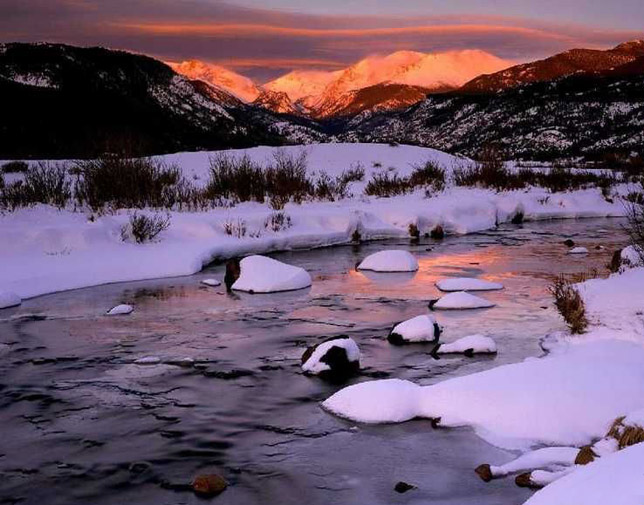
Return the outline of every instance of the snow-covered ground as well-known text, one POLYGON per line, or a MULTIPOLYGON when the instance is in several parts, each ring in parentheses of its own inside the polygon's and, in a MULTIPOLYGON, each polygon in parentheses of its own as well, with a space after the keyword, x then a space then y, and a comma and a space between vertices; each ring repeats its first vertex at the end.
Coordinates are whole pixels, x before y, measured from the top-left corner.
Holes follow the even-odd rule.
MULTIPOLYGON (((27 298, 58 291, 108 283, 194 274, 211 261, 241 255, 291 249, 318 247, 350 242, 356 230, 363 240, 408 236, 410 223, 416 225, 422 235, 439 224, 449 233, 464 234, 493 228, 499 223, 510 221, 515 214, 522 212, 526 220, 590 217, 621 216, 625 212, 621 202, 608 203, 597 189, 550 195, 545 189, 499 193, 491 191, 448 186, 444 192, 427 198, 423 190, 392 198, 366 197, 363 189, 374 173, 392 169, 403 175, 409 174, 414 166, 431 160, 440 164, 450 174, 454 168, 469 162, 435 150, 411 146, 392 146, 380 144, 324 144, 280 148, 296 154, 307 151, 309 171, 335 176, 360 163, 366 173, 363 181, 351 183, 352 197, 336 202, 308 202, 301 205, 287 204, 284 210, 290 218, 291 227, 275 232, 265 224, 273 212, 267 204, 247 203, 228 208, 221 207, 203 212, 171 212, 171 227, 162 233, 156 243, 136 244, 121 241, 121 227, 127 222, 131 212, 124 210, 90 219, 90 212, 66 210, 62 211, 42 205, 0 215, 0 289, 27 298), (240 238, 226 234, 223 226, 227 223, 234 225, 242 224, 248 232, 240 238)), ((179 165, 187 177, 198 184, 207 182, 210 152, 168 154, 163 160, 179 165)), ((228 152, 234 156, 246 155, 261 163, 269 163, 276 148, 260 147, 228 152)))

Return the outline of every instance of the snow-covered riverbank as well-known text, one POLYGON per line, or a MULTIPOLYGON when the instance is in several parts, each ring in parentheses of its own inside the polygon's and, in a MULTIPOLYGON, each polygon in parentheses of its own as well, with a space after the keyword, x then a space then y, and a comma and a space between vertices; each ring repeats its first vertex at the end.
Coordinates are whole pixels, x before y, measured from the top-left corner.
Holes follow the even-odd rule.
MULTIPOLYGON (((14 292, 24 298, 60 291, 107 283, 194 274, 213 260, 254 253, 325 246, 350 242, 357 230, 361 240, 409 236, 409 224, 416 225, 421 234, 428 233, 439 224, 448 233, 464 234, 493 228, 500 223, 508 222, 520 212, 526 220, 618 216, 624 215, 624 207, 619 200, 609 203, 597 188, 554 195, 541 188, 499 193, 486 190, 448 186, 445 191, 428 198, 422 190, 407 195, 388 198, 366 197, 363 192, 372 175, 392 167, 402 176, 409 175, 413 165, 421 165, 430 159, 446 169, 448 177, 453 168, 470 162, 435 150, 410 146, 342 144, 284 147, 293 154, 307 149, 309 172, 325 172, 333 177, 358 164, 365 168, 364 180, 350 184, 351 197, 335 202, 308 202, 301 205, 287 204, 284 211, 290 219, 290 227, 275 231, 267 223, 274 211, 267 204, 247 203, 228 208, 221 207, 202 212, 171 212, 171 227, 162 233, 157 243, 135 244, 121 241, 121 227, 128 222, 130 212, 123 210, 110 215, 93 216, 88 212, 61 211, 42 205, 0 215, 0 290, 14 292), (224 231, 227 224, 246 230, 243 237, 231 236, 224 231)), ((164 157, 165 161, 178 164, 187 177, 199 183, 207 179, 209 152, 172 154, 164 157)), ((274 148, 261 147, 230 152, 235 156, 249 155, 253 160, 263 163, 271 159, 274 148)))
POLYGON ((470 426, 485 440, 500 447, 519 450, 527 454, 515 464, 484 470, 487 479, 528 470, 537 470, 528 477, 534 485, 559 480, 535 495, 528 503, 567 505, 579 503, 634 505, 642 502, 644 488, 633 474, 633 466, 644 467, 644 450, 641 444, 619 451, 620 444, 611 428, 618 418, 625 417, 622 424, 632 431, 644 430, 644 267, 635 267, 603 279, 593 279, 578 285, 590 324, 587 334, 573 336, 559 334, 549 336, 544 342, 548 355, 423 387, 410 382, 393 379, 365 382, 341 390, 322 404, 328 411, 358 422, 401 422, 418 417, 430 418, 441 427, 470 426), (585 466, 574 460, 563 462, 541 457, 539 451, 528 452, 544 445, 563 448, 589 446, 595 460, 585 466))

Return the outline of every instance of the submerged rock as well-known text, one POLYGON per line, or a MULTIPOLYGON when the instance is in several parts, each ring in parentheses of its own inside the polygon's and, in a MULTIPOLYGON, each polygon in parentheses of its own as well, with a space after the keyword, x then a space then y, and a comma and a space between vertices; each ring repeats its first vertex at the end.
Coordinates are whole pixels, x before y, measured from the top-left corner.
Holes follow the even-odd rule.
POLYGON ((397 492, 402 494, 417 487, 413 485, 402 481, 400 481, 395 485, 394 490, 397 492))
POLYGON ((304 372, 308 374, 318 375, 326 380, 339 381, 345 380, 359 372, 360 368, 360 351, 355 341, 347 336, 339 336, 330 338, 316 345, 309 347, 303 354, 301 360, 301 365, 304 372))
POLYGON ((219 495, 226 489, 228 485, 225 479, 219 475, 215 474, 210 474, 206 475, 200 475, 195 478, 192 483, 192 488, 195 494, 204 497, 213 497, 219 495))

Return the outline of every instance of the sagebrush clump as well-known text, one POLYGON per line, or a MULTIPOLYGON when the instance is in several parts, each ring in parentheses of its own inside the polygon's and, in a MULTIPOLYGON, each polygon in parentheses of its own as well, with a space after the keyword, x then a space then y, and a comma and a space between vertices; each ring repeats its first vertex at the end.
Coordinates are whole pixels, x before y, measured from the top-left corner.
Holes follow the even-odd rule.
POLYGON ((125 241, 132 239, 137 243, 144 243, 153 241, 165 230, 170 226, 171 217, 167 214, 155 214, 151 216, 135 212, 130 216, 128 224, 124 225, 121 230, 121 238, 125 241))

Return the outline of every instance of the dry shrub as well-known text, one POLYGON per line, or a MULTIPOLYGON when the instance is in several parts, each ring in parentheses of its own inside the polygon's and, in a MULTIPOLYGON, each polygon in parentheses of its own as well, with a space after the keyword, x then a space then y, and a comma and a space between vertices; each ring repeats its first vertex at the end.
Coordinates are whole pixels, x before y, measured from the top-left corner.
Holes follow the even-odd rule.
POLYGON ((644 204, 636 203, 631 203, 626 206, 628 224, 627 222, 626 230, 629 236, 631 243, 639 253, 640 258, 644 263, 644 204))
POLYGON ((644 428, 636 425, 628 425, 624 424, 625 417, 623 416, 616 419, 613 423, 607 435, 617 441, 620 450, 626 447, 643 442, 644 442, 644 428))
POLYGON ((11 161, 3 164, 1 168, 0 172, 7 173, 22 173, 26 172, 29 168, 29 163, 22 161, 11 161))
POLYGON ((274 232, 278 232, 290 228, 292 225, 291 219, 289 215, 282 211, 274 212, 265 220, 264 227, 273 231, 274 232))
POLYGON ((153 241, 160 233, 168 228, 170 224, 170 215, 155 214, 150 217, 136 212, 130 216, 128 224, 123 226, 121 230, 121 236, 124 241, 132 238, 137 243, 143 243, 153 241))
POLYGON ((0 207, 11 210, 40 203, 54 206, 63 209, 72 198, 72 187, 66 168, 61 164, 41 162, 34 166, 30 166, 24 173, 24 178, 9 184, 3 185, 0 189, 0 207))
POLYGON ((555 279, 549 289, 550 293, 555 297, 555 305, 567 324, 572 334, 580 334, 584 332, 588 325, 585 309, 585 305, 583 299, 578 291, 569 280, 562 275, 555 279))

